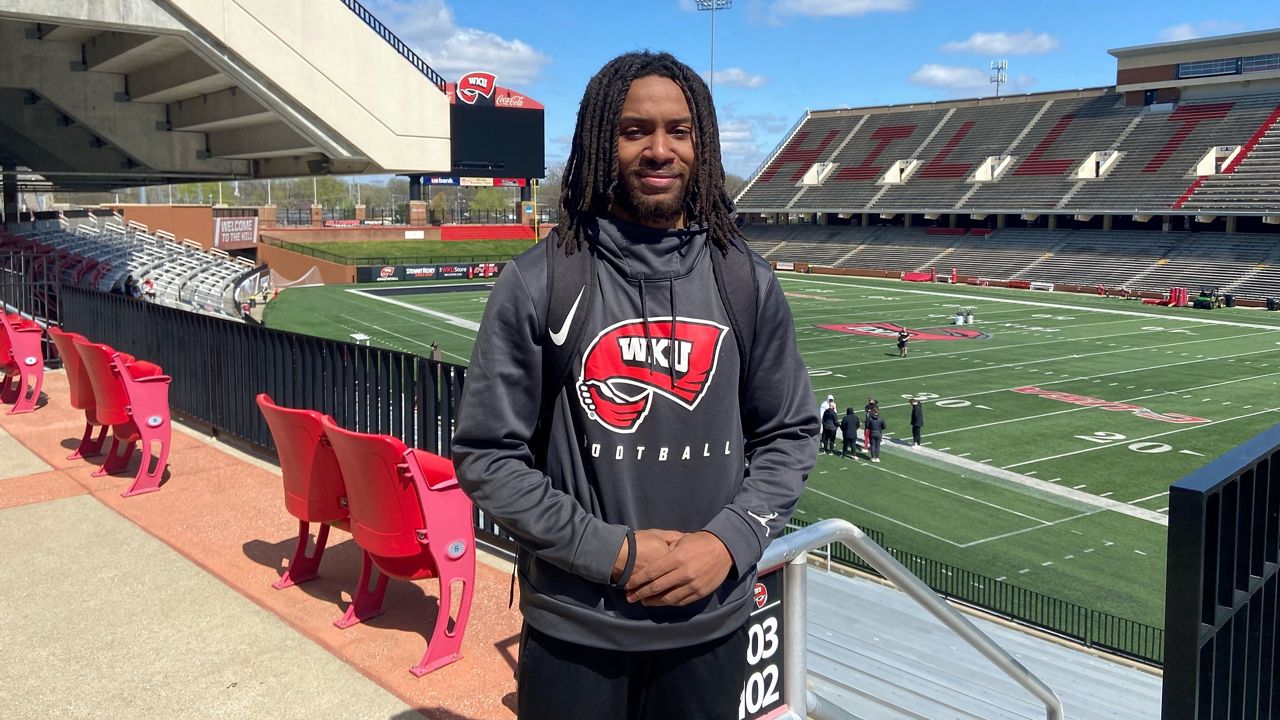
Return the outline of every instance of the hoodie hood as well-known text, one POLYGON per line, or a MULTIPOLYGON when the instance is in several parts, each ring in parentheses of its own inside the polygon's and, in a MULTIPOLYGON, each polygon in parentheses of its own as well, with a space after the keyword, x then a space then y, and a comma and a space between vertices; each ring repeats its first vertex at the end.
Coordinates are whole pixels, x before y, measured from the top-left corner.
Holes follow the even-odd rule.
POLYGON ((707 246, 707 236, 704 227, 696 224, 682 229, 655 229, 622 221, 612 217, 599 217, 597 221, 597 232, 591 234, 598 256, 615 270, 618 275, 631 281, 647 281, 679 279, 692 272, 707 246))

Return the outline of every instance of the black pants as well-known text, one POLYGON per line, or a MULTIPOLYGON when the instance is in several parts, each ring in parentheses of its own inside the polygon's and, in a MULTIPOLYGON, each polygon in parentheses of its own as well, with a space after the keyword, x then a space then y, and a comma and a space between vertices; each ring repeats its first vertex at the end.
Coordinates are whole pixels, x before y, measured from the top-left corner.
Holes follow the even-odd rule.
POLYGON ((521 720, 639 720, 679 718, 690 720, 736 720, 746 677, 748 636, 746 625, 725 637, 690 647, 669 650, 626 652, 587 647, 553 638, 525 624, 517 670, 518 716, 521 720))
POLYGON ((856 454, 856 434, 852 433, 845 435, 843 439, 843 450, 842 454, 848 456, 846 455, 856 454))
POLYGON ((835 428, 828 429, 824 425, 821 437, 822 438, 821 449, 832 454, 834 451, 835 428))
POLYGON ((882 441, 882 436, 878 434, 872 434, 871 439, 870 454, 872 458, 879 458, 880 454, 880 449, 882 441))
POLYGON ((919 445, 921 441, 921 426, 912 426, 912 430, 913 442, 915 445, 919 445))

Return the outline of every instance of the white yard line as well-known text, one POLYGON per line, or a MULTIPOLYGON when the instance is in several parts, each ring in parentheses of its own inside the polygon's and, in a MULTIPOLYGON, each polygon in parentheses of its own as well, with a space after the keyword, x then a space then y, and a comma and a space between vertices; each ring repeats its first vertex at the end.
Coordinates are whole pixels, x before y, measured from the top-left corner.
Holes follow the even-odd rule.
MULTIPOLYGON (((882 385, 893 382, 934 378, 939 376, 1009 368, 1020 369, 1027 366, 1050 362, 1054 362, 1121 353, 1151 350, 1159 348, 1206 342, 1216 342, 1257 336, 1256 332, 1242 335, 1184 341, 1144 347, 1134 347, 1088 353, 1081 353, 1037 360, 1023 361, 912 376, 833 386, 824 386, 814 389, 823 392, 873 385, 882 385)), ((1272 349, 1219 357, 1218 359, 1276 351, 1272 349)), ((1197 362, 1193 359, 1158 367, 1166 367, 1197 362)), ((1122 373, 1109 373, 1105 375, 1089 376, 1080 379, 1089 379, 1122 373)), ((1270 328, 1270 332, 1280 333, 1280 328, 1270 328)))
POLYGON ((1025 465, 1057 459, 1116 446, 1123 447, 1136 442, 1141 442, 1192 430, 1197 430, 1224 423, 1248 418, 1254 416, 1279 411, 1280 407, 1275 407, 1239 416, 1228 418, 1207 423, 1137 438, 1131 438, 1123 442, 1095 446, 1047 457, 1035 459, 1007 465, 1002 469, 1009 469, 1025 465))
POLYGON ((1103 511, 1101 510, 1096 510, 1071 516, 1040 526, 1034 526, 971 542, 959 546, 963 548, 966 548, 1031 532, 1054 526, 1059 524, 1094 515, 1103 511))
POLYGON ((356 289, 348 289, 347 292, 369 299, 387 303, 444 320, 453 325, 476 332, 480 329, 479 323, 455 316, 386 297, 381 297, 356 289))
POLYGON ((805 492, 812 492, 848 506, 857 509, 886 521, 959 548, 964 547, 964 545, 916 527, 886 515, 874 511, 825 492, 809 487, 805 492))
MULTIPOLYGON (((1095 312, 1154 319, 1170 322, 1188 322, 1200 324, 1269 330, 1278 330, 1277 326, 1171 315, 1095 307, 1080 306, 992 297, 986 297, 929 291, 893 288, 892 292, 925 295, 958 299, 971 303, 992 302, 1058 309, 1076 312, 1095 312)), ((796 278, 779 275, 779 280, 869 290, 884 291, 883 287, 796 278)))
MULTIPOLYGON (((931 432, 930 437, 978 429, 1015 422, 1020 422, 1091 409, 1090 407, 1074 407, 1068 409, 1021 417, 941 431, 931 432)), ((1196 390, 1234 383, 1254 380, 1274 375, 1280 375, 1280 371, 1264 375, 1254 376, 1189 388, 1133 397, 1117 401, 1126 403, 1196 390)))
MULTIPOLYGON (((1197 360, 1184 361, 1140 368, 1133 368, 1086 376, 1079 376, 1037 383, 1038 386, 1045 386, 1063 383, 1087 380, 1154 370, 1183 365, 1197 363, 1197 360)), ((959 399, 975 397, 983 395, 1010 391, 1021 385, 1011 387, 980 391, 959 395, 955 395, 938 399, 959 399)), ((1268 349, 1264 350, 1246 352, 1224 357, 1236 357, 1276 351, 1268 349)), ((908 403, 882 404, 880 409, 903 407, 908 404, 908 403)), ((819 391, 819 386, 815 385, 815 392, 819 391)), ((893 382, 893 380, 887 380, 886 382, 893 382)))
POLYGON ((1167 526, 1168 518, 1148 510, 1132 507, 1131 505, 1059 485, 1053 483, 1060 478, 1049 481, 1041 480, 1003 468, 989 466, 923 447, 908 450, 889 444, 890 451, 901 451, 903 455, 920 454, 961 468, 1067 499, 1102 510, 1109 510, 1153 523, 1167 526))
MULTIPOLYGON (((430 345, 421 341, 389 330, 363 320, 346 315, 341 316, 359 325, 363 328, 371 328, 378 331, 401 339, 406 341, 429 349, 430 345)), ((442 355, 447 355, 465 362, 469 359, 442 350, 442 355)))

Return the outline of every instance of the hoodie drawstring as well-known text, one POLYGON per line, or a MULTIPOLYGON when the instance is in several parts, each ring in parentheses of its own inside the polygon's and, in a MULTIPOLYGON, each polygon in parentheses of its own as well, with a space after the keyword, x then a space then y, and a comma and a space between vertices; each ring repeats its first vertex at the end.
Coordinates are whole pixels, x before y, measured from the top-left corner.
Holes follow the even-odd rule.
POLYGON ((651 336, 647 311, 645 280, 643 276, 639 278, 639 284, 642 326, 645 340, 645 349, 644 356, 647 369, 652 372, 653 341, 651 336))
POLYGON ((669 352, 668 373, 671 380, 671 385, 674 389, 676 382, 674 372, 676 345, 676 323, 677 313, 674 289, 674 275, 668 277, 669 295, 670 319, 669 352))

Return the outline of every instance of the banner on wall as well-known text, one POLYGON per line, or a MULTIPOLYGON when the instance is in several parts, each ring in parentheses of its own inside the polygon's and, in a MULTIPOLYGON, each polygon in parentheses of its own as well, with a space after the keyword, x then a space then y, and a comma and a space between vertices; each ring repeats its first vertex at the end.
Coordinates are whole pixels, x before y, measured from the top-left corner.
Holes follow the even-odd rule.
POLYGON ((242 217, 222 217, 214 218, 214 229, 213 246, 225 249, 236 249, 246 247, 251 247, 257 244, 259 223, 257 216, 246 216, 242 217))
POLYGON ((458 263, 454 264, 410 265, 358 266, 355 280, 359 283, 374 282, 421 281, 452 279, 491 278, 498 275, 505 263, 458 263))

